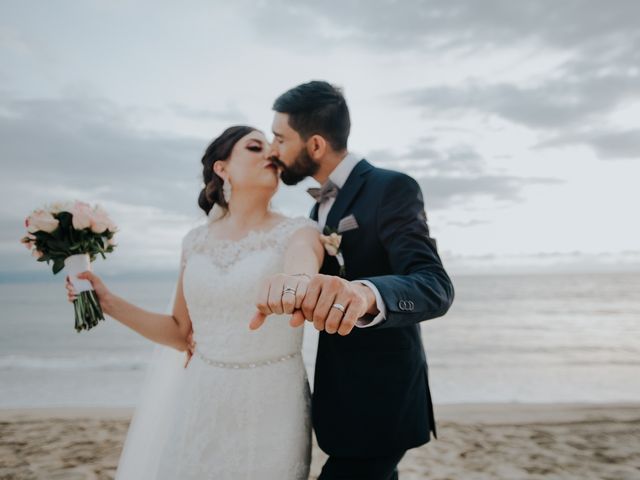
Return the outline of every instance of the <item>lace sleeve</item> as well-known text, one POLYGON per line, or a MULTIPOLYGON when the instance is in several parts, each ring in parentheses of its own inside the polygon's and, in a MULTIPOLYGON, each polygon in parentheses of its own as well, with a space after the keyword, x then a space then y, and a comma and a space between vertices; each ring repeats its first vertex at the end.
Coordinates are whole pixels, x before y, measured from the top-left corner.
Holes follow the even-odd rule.
POLYGON ((203 226, 198 226, 188 231, 186 235, 182 238, 180 261, 180 269, 183 270, 186 265, 188 259, 197 244, 198 238, 202 235, 203 226))
POLYGON ((287 236, 290 237, 297 231, 301 229, 307 227, 311 227, 320 233, 320 228, 317 222, 309 218, 300 216, 298 217, 293 217, 289 219, 285 227, 287 230, 287 236))
POLYGON ((320 229, 317 222, 309 218, 299 216, 301 217, 294 217, 287 219, 279 230, 279 246, 281 251, 285 251, 288 244, 294 234, 299 230, 303 228, 312 228, 320 233, 320 229))

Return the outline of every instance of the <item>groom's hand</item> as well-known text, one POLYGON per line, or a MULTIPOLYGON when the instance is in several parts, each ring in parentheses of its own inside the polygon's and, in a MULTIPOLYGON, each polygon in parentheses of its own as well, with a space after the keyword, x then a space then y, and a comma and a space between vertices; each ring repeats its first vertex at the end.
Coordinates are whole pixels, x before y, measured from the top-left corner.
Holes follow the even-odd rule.
POLYGON ((256 302, 256 307, 257 311, 250 323, 250 329, 254 330, 262 326, 268 316, 272 314, 291 314, 290 326, 294 327, 303 326, 305 319, 300 310, 309 282, 309 278, 305 275, 276 274, 267 279, 261 286, 256 302))
POLYGON ((344 336, 350 333, 354 327, 357 320, 367 314, 378 314, 375 296, 372 290, 365 285, 348 281, 340 277, 318 274, 311 279, 301 307, 304 318, 313 322, 315 328, 320 331, 324 330, 330 334, 337 333, 344 336))

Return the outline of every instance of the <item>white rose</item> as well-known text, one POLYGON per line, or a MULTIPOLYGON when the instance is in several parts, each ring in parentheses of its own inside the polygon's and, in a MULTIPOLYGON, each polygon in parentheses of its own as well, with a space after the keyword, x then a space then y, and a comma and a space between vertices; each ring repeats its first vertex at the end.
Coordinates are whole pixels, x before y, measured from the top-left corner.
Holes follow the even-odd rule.
POLYGON ((320 235, 320 239, 327 253, 331 256, 335 256, 338 254, 341 241, 341 236, 336 233, 332 233, 330 236, 324 235, 320 235))

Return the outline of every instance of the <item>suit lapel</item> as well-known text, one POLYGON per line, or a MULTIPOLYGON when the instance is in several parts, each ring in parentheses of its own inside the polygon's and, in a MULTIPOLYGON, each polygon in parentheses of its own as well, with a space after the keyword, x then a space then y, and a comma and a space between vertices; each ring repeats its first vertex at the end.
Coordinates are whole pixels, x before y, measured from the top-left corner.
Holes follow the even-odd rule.
MULTIPOLYGON (((332 229, 336 229, 339 221, 355 199, 362 186, 365 182, 367 173, 374 168, 371 164, 362 158, 355 166, 343 186, 340 190, 327 216, 326 225, 332 229)), ((316 209, 316 219, 317 217, 317 207, 316 209)))
POLYGON ((315 221, 318 221, 319 204, 317 203, 315 203, 311 210, 310 214, 310 218, 315 221))

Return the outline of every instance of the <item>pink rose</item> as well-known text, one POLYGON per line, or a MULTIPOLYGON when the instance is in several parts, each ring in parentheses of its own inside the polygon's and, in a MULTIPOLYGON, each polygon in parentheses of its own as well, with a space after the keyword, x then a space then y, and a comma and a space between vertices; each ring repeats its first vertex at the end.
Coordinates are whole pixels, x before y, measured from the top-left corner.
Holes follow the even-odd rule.
POLYGON ((71 207, 70 212, 72 215, 72 222, 73 226, 76 230, 80 230, 91 227, 92 215, 92 210, 89 204, 80 201, 76 201, 71 207))
POLYGON ((29 251, 32 247, 36 237, 31 234, 28 234, 28 235, 21 238, 20 241, 29 251))
POLYGON ((111 220, 110 220, 108 225, 108 229, 110 232, 114 232, 114 233, 118 231, 118 228, 116 224, 111 220))
POLYGON ((109 218, 104 215, 98 212, 94 211, 93 215, 91 219, 91 230, 95 233, 100 234, 106 231, 108 227, 109 218))
POLYGON ((115 231, 115 226, 105 210, 97 204, 92 213, 91 226, 92 231, 99 234, 104 232, 106 230, 115 231))
POLYGON ((46 208, 50 213, 55 214, 62 212, 70 212, 72 205, 70 202, 55 202, 53 203, 52 203, 46 208))
POLYGON ((29 233, 34 233, 38 231, 43 231, 49 233, 53 232, 59 226, 59 221, 53 217, 52 214, 44 210, 40 209, 34 211, 27 219, 25 223, 29 233))

